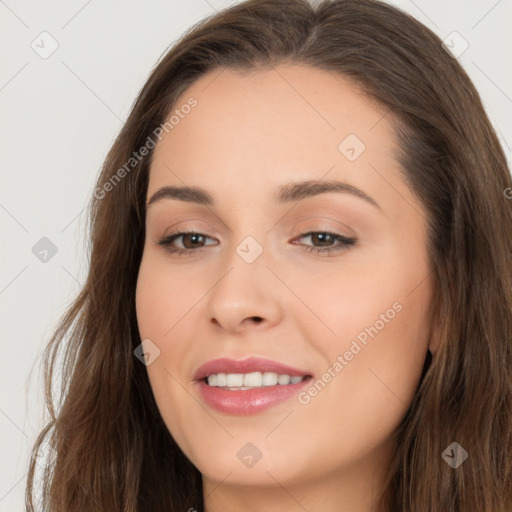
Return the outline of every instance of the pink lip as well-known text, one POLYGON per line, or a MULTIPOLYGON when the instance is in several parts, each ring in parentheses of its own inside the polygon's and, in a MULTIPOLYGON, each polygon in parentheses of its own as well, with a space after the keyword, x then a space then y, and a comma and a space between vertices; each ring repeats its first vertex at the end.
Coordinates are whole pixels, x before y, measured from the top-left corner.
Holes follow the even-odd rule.
POLYGON ((215 359, 204 364, 195 372, 194 376, 200 395, 209 406, 221 412, 234 415, 247 415, 254 414, 276 405, 296 395, 300 389, 309 384, 312 374, 306 370, 301 370, 273 361, 265 359, 251 357, 240 361, 225 358, 215 359), (232 391, 218 387, 208 385, 204 380, 208 375, 216 373, 249 373, 254 371, 271 372, 293 376, 309 376, 299 383, 284 385, 277 385, 245 390, 232 391))
POLYGON ((206 404, 219 411, 228 414, 245 416, 257 413, 276 405, 294 396, 296 396, 300 389, 309 384, 311 378, 309 377, 304 380, 295 384, 271 386, 246 390, 232 391, 218 387, 210 386, 203 381, 195 382, 199 388, 199 392, 206 404))
POLYGON ((201 380, 211 374, 222 373, 248 373, 256 371, 267 372, 273 372, 282 375, 299 376, 312 375, 310 371, 294 368, 271 360, 255 357, 250 357, 243 360, 237 360, 226 358, 220 358, 209 361, 198 368, 193 377, 197 381, 201 380))

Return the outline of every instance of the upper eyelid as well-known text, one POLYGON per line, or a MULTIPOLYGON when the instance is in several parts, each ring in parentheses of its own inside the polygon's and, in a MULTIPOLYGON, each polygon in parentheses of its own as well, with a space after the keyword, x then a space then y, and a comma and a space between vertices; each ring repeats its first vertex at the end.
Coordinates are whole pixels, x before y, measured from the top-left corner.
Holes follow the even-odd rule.
MULTIPOLYGON (((322 228, 315 228, 301 229, 297 230, 299 234, 295 236, 304 236, 313 233, 324 233, 329 232, 341 236, 348 238, 352 238, 356 236, 345 233, 340 232, 337 228, 324 227, 322 228)), ((181 229, 177 229, 167 234, 162 235, 163 238, 167 237, 179 235, 193 234, 197 234, 205 236, 211 238, 215 238, 215 235, 210 235, 201 229, 190 229, 185 228, 181 229)))
MULTIPOLYGON (((310 217, 293 225, 299 224, 302 227, 304 223, 325 222, 333 222, 341 227, 333 227, 325 226, 318 228, 318 224, 310 228, 303 227, 295 228, 304 233, 316 232, 320 232, 323 230, 332 231, 336 231, 342 229, 353 233, 338 233, 349 238, 357 235, 348 225, 341 221, 325 215, 323 215, 310 217)), ((173 229, 173 233, 189 233, 189 232, 202 234, 206 234, 203 228, 197 228, 193 227, 191 228, 185 227, 181 228, 173 229)), ((217 228, 208 223, 208 228, 217 232, 217 228)), ((197 222, 195 221, 203 222, 203 221, 191 219, 183 222, 197 222)), ((171 227, 181 223, 180 222, 176 222, 171 227)), ((233 231, 228 226, 228 231, 231 232, 233 231)))

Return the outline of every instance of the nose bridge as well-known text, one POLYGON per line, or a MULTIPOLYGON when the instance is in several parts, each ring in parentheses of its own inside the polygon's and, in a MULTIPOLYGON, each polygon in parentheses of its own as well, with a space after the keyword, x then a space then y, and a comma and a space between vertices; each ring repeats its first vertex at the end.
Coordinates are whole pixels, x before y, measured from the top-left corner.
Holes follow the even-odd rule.
MULTIPOLYGON (((278 322, 282 314, 282 298, 276 278, 267 266, 270 260, 270 254, 264 246, 256 237, 263 238, 265 231, 261 229, 259 234, 244 236, 239 243, 233 242, 233 249, 224 261, 224 269, 221 277, 210 293, 208 301, 208 312, 211 318, 226 329, 236 330, 247 319, 258 318, 272 324, 278 322)), ((235 238, 236 233, 232 233, 235 238)))
POLYGON ((240 266, 248 271, 255 268, 265 267, 264 263, 268 262, 270 254, 269 249, 273 231, 269 232, 269 228, 265 219, 265 207, 259 204, 252 204, 252 207, 239 207, 236 212, 236 218, 231 226, 230 239, 228 245, 234 251, 229 260, 229 265, 237 267, 240 266))

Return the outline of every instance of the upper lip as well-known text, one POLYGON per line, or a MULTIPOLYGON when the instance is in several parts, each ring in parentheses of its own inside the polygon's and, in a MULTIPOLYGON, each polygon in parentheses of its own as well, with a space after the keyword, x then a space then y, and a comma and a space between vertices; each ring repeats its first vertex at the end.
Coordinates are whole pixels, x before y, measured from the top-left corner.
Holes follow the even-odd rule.
POLYGON ((295 368, 272 360, 256 357, 250 357, 242 360, 238 360, 227 358, 220 358, 209 361, 199 367, 194 374, 193 379, 199 381, 211 374, 224 373, 237 374, 244 374, 258 371, 263 372, 273 372, 281 375, 285 374, 291 376, 298 376, 313 375, 308 371, 295 368))

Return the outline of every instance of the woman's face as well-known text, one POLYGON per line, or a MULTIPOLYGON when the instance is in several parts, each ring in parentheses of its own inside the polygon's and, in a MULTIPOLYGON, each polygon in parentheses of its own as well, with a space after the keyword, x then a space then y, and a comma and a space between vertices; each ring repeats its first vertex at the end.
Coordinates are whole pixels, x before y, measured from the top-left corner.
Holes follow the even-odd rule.
POLYGON ((149 179, 145 246, 137 283, 137 316, 144 349, 151 354, 147 369, 157 405, 171 434, 211 487, 230 484, 304 489, 313 481, 347 483, 354 490, 382 477, 394 445, 391 437, 414 397, 428 348, 428 312, 432 291, 426 244, 426 213, 402 179, 395 157, 394 130, 385 109, 365 98, 351 82, 332 73, 300 65, 282 64, 271 70, 243 74, 230 70, 215 70, 194 83, 177 101, 169 128, 155 149, 149 179), (205 363, 221 358, 239 361, 254 357, 294 368, 276 368, 256 362, 255 366, 221 366, 199 371, 205 363), (312 377, 295 384, 276 383, 272 373, 312 377), (206 374, 255 374, 249 377, 218 376, 216 387, 195 379, 206 374), (237 389, 244 385, 270 384, 256 389, 237 389), (185 187, 201 188, 202 194, 181 190, 185 187), (324 184, 340 182, 329 190, 324 184))

